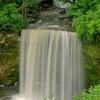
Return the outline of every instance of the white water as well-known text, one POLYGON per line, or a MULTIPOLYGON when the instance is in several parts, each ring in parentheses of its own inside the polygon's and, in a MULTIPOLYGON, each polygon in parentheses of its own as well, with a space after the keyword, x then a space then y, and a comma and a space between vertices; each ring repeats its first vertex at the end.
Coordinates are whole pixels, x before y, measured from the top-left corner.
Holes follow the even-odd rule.
POLYGON ((81 44, 77 38, 76 38, 74 33, 64 31, 44 30, 36 30, 30 29, 32 30, 24 30, 22 31, 21 42, 21 56, 20 75, 20 91, 19 95, 13 98, 13 100, 59 100, 72 100, 73 95, 77 95, 84 87, 84 72, 82 62, 82 55, 81 44), (51 99, 45 99, 51 96, 49 95, 53 95, 53 98, 51 99))
POLYGON ((67 9, 72 5, 70 3, 66 3, 59 0, 54 0, 54 5, 55 5, 59 8, 67 9))

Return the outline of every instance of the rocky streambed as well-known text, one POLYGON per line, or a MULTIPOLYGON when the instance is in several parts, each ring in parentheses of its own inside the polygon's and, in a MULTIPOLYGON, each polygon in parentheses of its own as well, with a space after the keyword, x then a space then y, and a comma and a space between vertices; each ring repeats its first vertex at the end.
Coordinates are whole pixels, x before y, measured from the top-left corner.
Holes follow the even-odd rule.
POLYGON ((49 8, 45 10, 41 10, 38 16, 38 20, 34 23, 30 23, 27 28, 29 29, 33 28, 32 29, 34 28, 43 29, 55 29, 60 30, 73 31, 71 23, 71 19, 68 17, 66 13, 68 12, 65 12, 64 14, 63 10, 65 9, 58 8, 54 6, 54 7, 49 8))
POLYGON ((4 87, 0 87, 0 100, 10 100, 12 96, 18 93, 18 86, 6 86, 4 87))

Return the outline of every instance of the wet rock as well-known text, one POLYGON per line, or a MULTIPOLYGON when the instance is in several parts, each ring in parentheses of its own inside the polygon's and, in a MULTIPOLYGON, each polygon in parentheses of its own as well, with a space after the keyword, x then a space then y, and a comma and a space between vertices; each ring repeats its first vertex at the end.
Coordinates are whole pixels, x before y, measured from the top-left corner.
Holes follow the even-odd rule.
POLYGON ((0 85, 0 88, 4 88, 6 86, 4 85, 0 85))
POLYGON ((42 23, 43 21, 42 20, 38 20, 37 23, 42 23))
POLYGON ((61 14, 66 14, 66 10, 61 10, 63 11, 59 12, 61 14))
POLYGON ((19 84, 19 82, 14 83, 14 86, 18 86, 19 84))
POLYGON ((53 5, 53 0, 42 0, 40 3, 41 6, 45 7, 49 7, 53 5))
POLYGON ((60 26, 56 25, 51 25, 47 27, 54 27, 58 28, 60 26))
POLYGON ((33 18, 29 20, 29 23, 33 23, 38 22, 36 21, 38 20, 33 18))

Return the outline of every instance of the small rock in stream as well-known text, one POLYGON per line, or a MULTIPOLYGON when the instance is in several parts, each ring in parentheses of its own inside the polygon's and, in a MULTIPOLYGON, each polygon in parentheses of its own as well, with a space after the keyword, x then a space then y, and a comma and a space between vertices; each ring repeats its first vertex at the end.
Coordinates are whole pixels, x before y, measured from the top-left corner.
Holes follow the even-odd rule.
POLYGON ((0 88, 4 88, 6 86, 4 85, 0 85, 0 88))

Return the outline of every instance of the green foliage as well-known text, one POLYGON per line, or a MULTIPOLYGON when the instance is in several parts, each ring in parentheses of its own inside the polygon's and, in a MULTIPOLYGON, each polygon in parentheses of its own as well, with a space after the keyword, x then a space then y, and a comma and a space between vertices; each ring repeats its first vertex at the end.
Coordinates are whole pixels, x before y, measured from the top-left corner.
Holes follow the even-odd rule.
POLYGON ((87 91, 82 92, 79 96, 75 96, 74 99, 75 100, 100 100, 100 83, 98 86, 92 87, 87 91))
POLYGON ((3 31, 8 32, 6 31, 18 32, 23 28, 24 28, 26 24, 25 20, 24 20, 22 15, 20 14, 19 13, 17 7, 16 9, 16 4, 15 3, 11 3, 5 4, 1 3, 3 4, 0 4, 1 5, 0 8, 0 31, 3 31))
POLYGON ((3 33, 9 32, 13 33, 20 32, 22 28, 24 28, 28 22, 28 12, 31 12, 33 15, 33 10, 37 8, 38 0, 1 0, 0 3, 0 31, 5 32, 3 33))
POLYGON ((33 9, 37 7, 38 1, 39 0, 25 0, 24 3, 25 3, 25 7, 30 9, 33 8, 33 9))
POLYGON ((23 2, 21 8, 22 6, 22 14, 26 20, 27 19, 29 18, 28 15, 28 11, 30 16, 30 12, 32 17, 33 15, 34 17, 34 10, 35 12, 38 7, 38 0, 26 0, 24 1, 23 2))
POLYGON ((100 52, 99 54, 100 49, 100 45, 98 44, 87 44, 89 45, 85 44, 83 46, 83 51, 84 61, 84 65, 86 72, 86 76, 87 80, 86 78, 87 82, 86 80, 87 86, 90 85, 94 86, 95 85, 100 83, 100 52))
POLYGON ((82 14, 84 14, 88 11, 86 10, 93 9, 96 7, 94 6, 95 4, 94 0, 76 0, 72 5, 70 8, 69 13, 70 16, 77 17, 81 15, 82 14))
POLYGON ((100 35, 100 10, 98 7, 95 12, 91 10, 90 9, 87 13, 86 11, 86 14, 82 14, 82 15, 74 19, 74 23, 73 23, 75 27, 76 32, 77 32, 79 37, 85 41, 86 40, 91 42, 91 41, 95 40, 95 36, 100 35))
POLYGON ((98 35, 99 37, 100 35, 100 5, 99 0, 76 0, 76 2, 72 4, 72 5, 69 11, 68 15, 72 17, 73 17, 73 25, 77 34, 79 37, 80 38, 85 41, 91 42, 96 40, 98 35))

